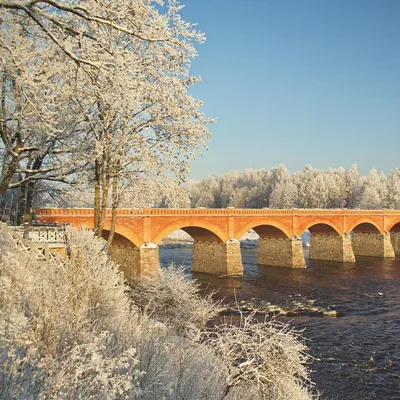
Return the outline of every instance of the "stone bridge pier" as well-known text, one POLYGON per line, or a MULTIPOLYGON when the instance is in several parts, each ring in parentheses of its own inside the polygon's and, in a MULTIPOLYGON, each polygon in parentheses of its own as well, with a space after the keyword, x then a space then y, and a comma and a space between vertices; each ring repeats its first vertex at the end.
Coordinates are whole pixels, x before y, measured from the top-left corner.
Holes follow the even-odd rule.
POLYGON ((215 274, 238 275, 243 275, 242 261, 239 241, 232 239, 224 241, 214 233, 207 229, 200 227, 183 227, 182 229, 194 239, 192 258, 192 271, 197 272, 203 272, 215 274))
POLYGON ((243 275, 243 270, 240 246, 240 242, 234 239, 230 239, 225 242, 206 242, 195 240, 193 245, 192 268, 192 272, 203 272, 215 274, 234 275, 243 275))
POLYGON ((119 264, 126 280, 132 282, 139 277, 156 278, 160 276, 159 247, 150 242, 147 242, 138 247, 122 245, 112 245, 110 251, 110 256, 112 260, 119 264))
POLYGON ((355 255, 358 256, 365 256, 385 258, 395 258, 395 252, 391 241, 390 234, 386 232, 382 233, 366 233, 358 232, 352 234, 352 243, 355 255))
POLYGON ((392 244, 395 254, 400 254, 400 232, 394 232, 392 233, 391 234, 391 238, 392 244))
MULTIPOLYGON (((129 281, 133 281, 139 277, 157 278, 160 274, 160 267, 158 246, 150 242, 145 242, 138 246, 134 245, 129 239, 115 232, 110 252, 110 258, 118 264, 119 264, 125 278, 129 281)), ((107 240, 109 232, 106 230, 103 231, 103 238, 107 240)))
POLYGON ((272 226, 260 226, 252 228, 259 236, 257 254, 257 264, 264 265, 298 268, 305 268, 306 265, 303 253, 301 238, 295 235, 290 238, 281 230, 272 226))
POLYGON ((329 226, 324 224, 317 224, 309 228, 311 234, 309 258, 311 260, 318 260, 342 262, 354 262, 356 261, 352 246, 350 234, 344 233, 340 236, 336 231, 336 230, 329 226))
POLYGON ((365 256, 385 258, 390 258, 395 257, 395 252, 392 245, 391 236, 387 231, 381 232, 374 226, 368 223, 364 223, 357 226, 352 233, 352 244, 355 256, 365 256))
POLYGON ((391 232, 391 241, 395 254, 400 254, 400 223, 398 223, 392 227, 391 232))

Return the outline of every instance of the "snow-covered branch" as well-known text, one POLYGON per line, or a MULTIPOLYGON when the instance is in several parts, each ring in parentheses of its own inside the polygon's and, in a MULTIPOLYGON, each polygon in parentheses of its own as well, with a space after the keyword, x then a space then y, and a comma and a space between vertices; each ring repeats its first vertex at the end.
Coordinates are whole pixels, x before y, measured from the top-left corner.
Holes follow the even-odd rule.
POLYGON ((180 17, 181 5, 175 0, 169 0, 165 5, 153 0, 122 1, 118 2, 89 0, 76 3, 49 0, 28 2, 9 1, 0 3, 0 20, 1 25, 0 46, 7 49, 0 63, 1 85, 1 144, 4 148, 1 166, 0 194, 8 187, 31 186, 45 178, 59 182, 70 182, 88 173, 86 182, 96 188, 96 210, 103 210, 113 195, 116 208, 121 198, 121 191, 132 185, 137 189, 135 182, 143 182, 156 176, 160 183, 169 180, 182 181, 189 170, 189 159, 205 148, 209 135, 207 124, 213 122, 200 111, 202 103, 189 95, 190 85, 200 80, 190 76, 190 63, 197 54, 195 45, 204 41, 204 35, 180 17))

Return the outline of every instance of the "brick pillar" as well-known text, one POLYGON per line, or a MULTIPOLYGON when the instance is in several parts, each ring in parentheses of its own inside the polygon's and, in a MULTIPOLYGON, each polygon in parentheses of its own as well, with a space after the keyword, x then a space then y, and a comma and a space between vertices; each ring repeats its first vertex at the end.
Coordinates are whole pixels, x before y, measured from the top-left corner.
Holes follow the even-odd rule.
POLYGON ((110 251, 110 256, 112 260, 119 264, 120 268, 124 275, 124 277, 128 282, 132 282, 139 278, 145 277, 154 278, 158 278, 160 275, 160 267, 158 247, 150 242, 146 242, 139 247, 112 245, 110 251))
POLYGON ((340 235, 322 235, 314 233, 315 234, 311 234, 309 259, 314 260, 321 260, 341 262, 356 262, 352 246, 350 235, 346 234, 340 235))
POLYGON ((237 240, 231 239, 226 242, 204 242, 195 240, 193 245, 192 268, 192 272, 203 272, 212 274, 243 275, 243 270, 241 257, 240 244, 237 240))
POLYGON ((265 265, 296 268, 305 268, 306 265, 303 253, 301 237, 293 236, 291 239, 287 238, 266 238, 260 237, 258 241, 258 246, 257 263, 260 265, 265 265))
POLYGON ((400 232, 394 232, 390 234, 391 238, 391 241, 395 254, 400 254, 400 232))
POLYGON ((352 237, 352 245, 355 256, 368 256, 386 258, 390 258, 395 257, 394 250, 391 241, 390 234, 386 232, 382 233, 358 233, 353 232, 352 237))
POLYGON ((118 245, 112 245, 110 249, 110 256, 111 260, 118 264, 120 268, 123 273, 125 279, 130 282, 134 281, 137 277, 139 273, 139 248, 130 246, 118 245))
POLYGON ((144 277, 157 279, 160 277, 160 273, 159 248, 158 246, 150 242, 144 242, 140 247, 140 264, 139 275, 142 279, 144 277))
POLYGON ((226 275, 243 275, 243 267, 241 254, 240 243, 238 240, 230 239, 225 243, 226 247, 227 260, 226 271, 226 275))

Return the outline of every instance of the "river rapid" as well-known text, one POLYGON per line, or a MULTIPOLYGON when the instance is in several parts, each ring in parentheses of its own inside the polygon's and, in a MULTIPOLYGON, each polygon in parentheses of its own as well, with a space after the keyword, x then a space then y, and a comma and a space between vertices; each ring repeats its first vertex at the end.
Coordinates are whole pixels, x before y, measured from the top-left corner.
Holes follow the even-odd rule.
POLYGON ((203 288, 219 290, 215 297, 222 300, 227 304, 238 302, 246 309, 260 309, 272 314, 278 314, 277 319, 288 322, 299 329, 304 329, 303 335, 307 340, 309 352, 314 358, 311 377, 323 399, 353 400, 364 399, 400 399, 400 258, 383 260, 383 259, 360 257, 355 264, 347 264, 308 260, 306 251, 307 269, 298 269, 257 266, 257 247, 241 249, 244 268, 244 277, 224 277, 190 272, 192 245, 169 245, 160 247, 160 258, 162 266, 172 263, 188 266, 188 275, 198 280, 203 288))

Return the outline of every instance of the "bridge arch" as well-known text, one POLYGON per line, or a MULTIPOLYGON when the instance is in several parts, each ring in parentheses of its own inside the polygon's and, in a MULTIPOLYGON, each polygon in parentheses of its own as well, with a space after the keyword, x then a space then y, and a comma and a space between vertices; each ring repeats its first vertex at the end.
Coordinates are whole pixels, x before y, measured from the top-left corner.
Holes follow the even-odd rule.
POLYGON ((400 232, 400 220, 399 222, 395 222, 390 228, 388 231, 391 232, 400 232))
POLYGON ((223 230, 216 226, 206 221, 196 220, 193 222, 188 222, 188 220, 180 220, 174 222, 169 225, 156 235, 153 239, 153 243, 157 245, 169 234, 179 229, 182 229, 195 239, 213 242, 224 242, 228 239, 227 234, 223 230))
POLYGON ((312 233, 326 234, 330 235, 334 234, 341 235, 341 229, 335 224, 328 220, 318 218, 312 221, 304 223, 298 230, 298 236, 300 236, 305 232, 308 230, 312 233))
POLYGON ((391 241, 395 254, 400 254, 400 222, 396 222, 398 223, 394 223, 390 229, 389 229, 391 240, 391 241))
POLYGON ((375 222, 372 218, 368 219, 361 219, 352 227, 351 234, 351 241, 355 256, 363 256, 387 258, 395 258, 395 252, 392 240, 394 235, 385 234, 384 225, 375 222))
POLYGON ((355 257, 352 249, 349 235, 341 235, 342 231, 336 226, 330 222, 326 221, 322 222, 319 218, 312 223, 307 224, 307 228, 310 233, 309 244, 309 251, 308 256, 309 260, 314 260, 333 261, 342 263, 343 262, 355 262, 355 257))
MULTIPOLYGON (((292 240, 292 233, 291 229, 275 220, 270 218, 257 218, 249 222, 239 230, 235 236, 235 239, 240 240, 245 233, 252 229, 257 233, 259 237, 257 241, 257 264, 260 266, 268 266, 291 267, 302 268, 306 267, 302 249, 301 241, 296 240, 292 240)), ((242 247, 242 252, 246 251, 245 249, 250 246, 246 245, 242 247)), ((255 245, 251 242, 250 247, 255 245)))
POLYGON ((348 233, 354 232, 371 233, 382 233, 382 229, 376 223, 376 222, 370 219, 363 219, 359 221, 356 221, 358 222, 352 224, 349 228, 349 232, 348 233))
POLYGON ((269 237, 284 238, 289 238, 292 236, 290 231, 283 225, 278 222, 274 221, 268 221, 257 220, 248 223, 237 232, 234 238, 239 241, 245 233, 252 229, 261 237, 272 235, 269 237))
MULTIPOLYGON (((113 241, 114 246, 115 245, 120 245, 124 246, 139 247, 142 242, 140 238, 132 232, 126 228, 120 227, 117 226, 115 230, 113 241)), ((107 240, 110 232, 108 229, 103 229, 102 236, 103 238, 107 240)))

